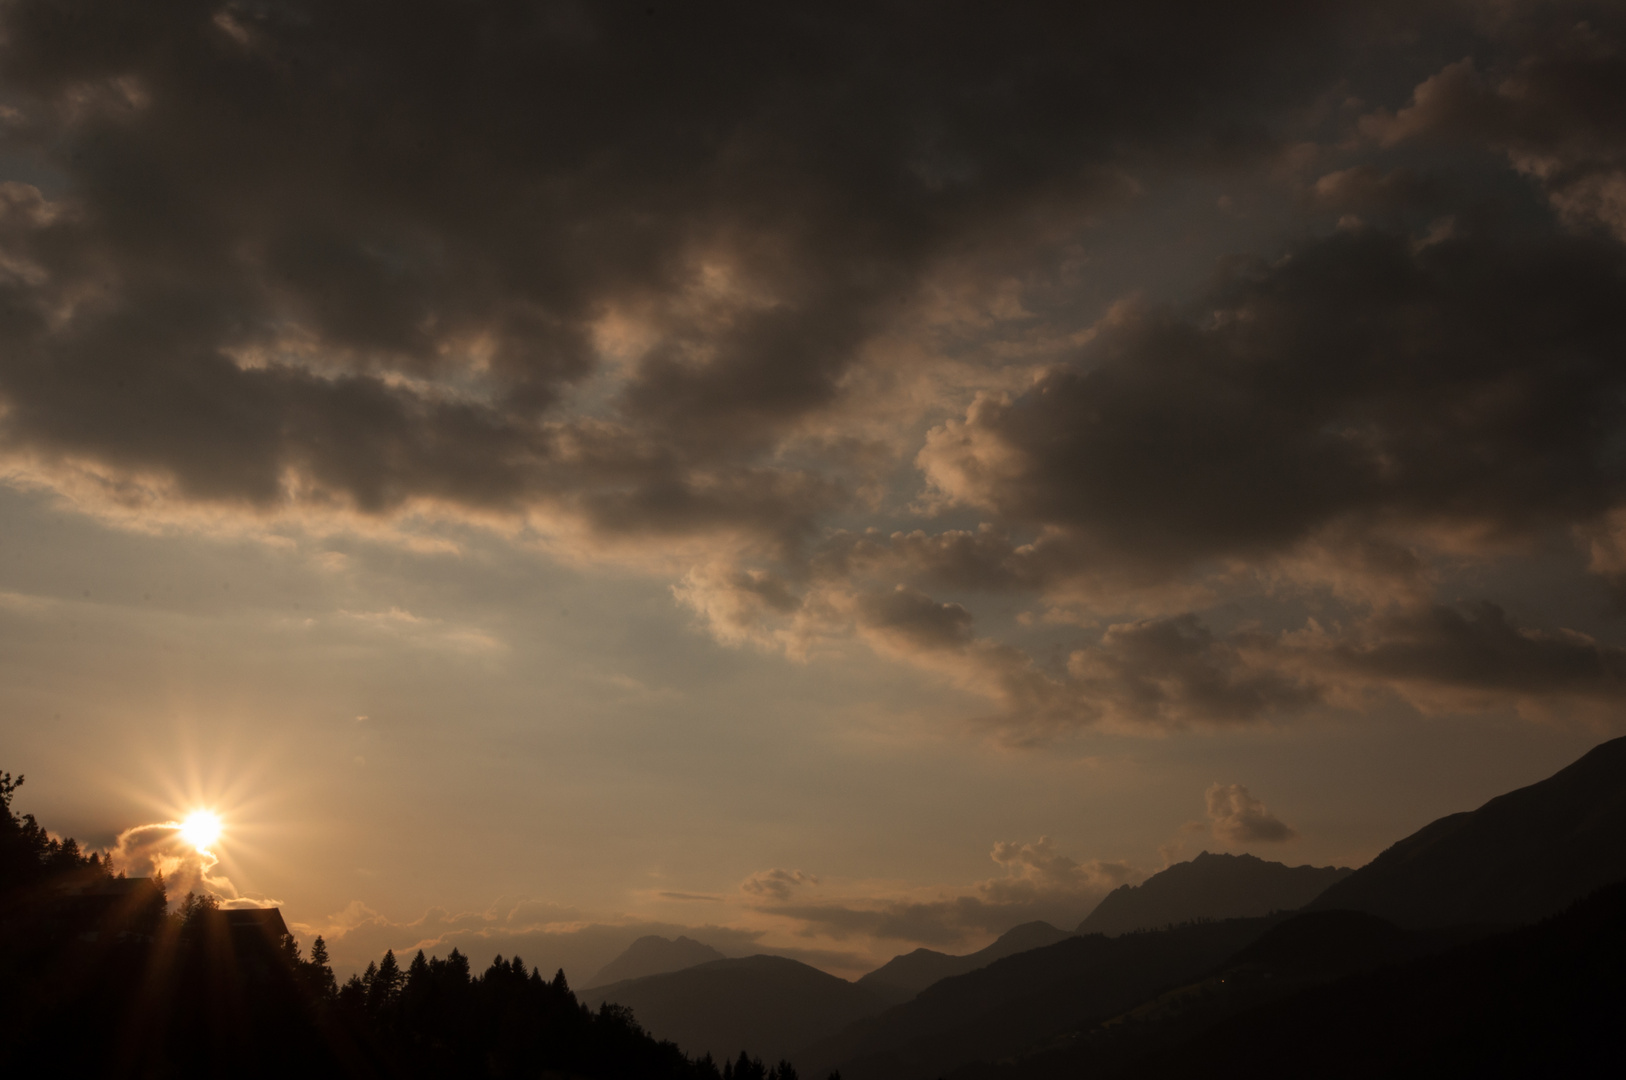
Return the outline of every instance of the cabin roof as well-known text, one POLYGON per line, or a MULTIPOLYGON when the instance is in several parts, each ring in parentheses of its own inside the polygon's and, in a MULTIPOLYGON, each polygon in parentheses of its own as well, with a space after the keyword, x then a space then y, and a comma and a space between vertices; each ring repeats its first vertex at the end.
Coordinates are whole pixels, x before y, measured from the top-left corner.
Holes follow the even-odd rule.
POLYGON ((230 908, 220 909, 217 913, 223 920, 228 928, 235 933, 260 932, 275 940, 290 933, 278 907, 264 907, 262 908, 230 908))

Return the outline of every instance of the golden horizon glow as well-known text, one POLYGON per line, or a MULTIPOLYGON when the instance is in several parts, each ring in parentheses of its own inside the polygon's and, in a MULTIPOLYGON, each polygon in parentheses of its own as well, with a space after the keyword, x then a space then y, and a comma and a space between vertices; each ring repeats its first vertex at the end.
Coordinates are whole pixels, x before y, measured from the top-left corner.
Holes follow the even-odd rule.
POLYGON ((222 824, 217 814, 208 810, 198 810, 188 815, 179 825, 179 836, 200 852, 207 852, 212 845, 217 842, 222 831, 222 824))

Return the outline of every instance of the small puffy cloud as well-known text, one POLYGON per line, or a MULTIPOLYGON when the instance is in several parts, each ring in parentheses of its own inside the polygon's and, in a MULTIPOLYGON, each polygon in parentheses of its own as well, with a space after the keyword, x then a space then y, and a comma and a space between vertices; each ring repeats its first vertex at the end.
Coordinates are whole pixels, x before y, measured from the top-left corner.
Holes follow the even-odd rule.
POLYGON ((182 838, 179 823, 167 822, 132 827, 121 832, 110 852, 114 870, 133 877, 145 877, 160 874, 165 877, 168 889, 175 898, 191 892, 211 891, 204 887, 205 875, 219 863, 215 856, 201 852, 182 838))
POLYGON ((775 572, 757 567, 741 568, 725 562, 713 561, 691 568, 673 589, 674 598, 695 613, 708 631, 718 640, 734 646, 749 644, 794 655, 804 655, 811 641, 818 636, 819 614, 815 598, 798 594, 793 584, 775 572))
POLYGON ((1206 792, 1207 811, 1214 837, 1223 843, 1240 846, 1258 842, 1275 843, 1295 839, 1297 833, 1278 818, 1260 801, 1252 796, 1246 787, 1237 784, 1225 785, 1215 783, 1206 792))
POLYGON ((1057 851, 1050 837, 1042 836, 1035 842, 1002 841, 995 844, 989 857, 1006 871, 1006 877, 987 880, 978 885, 979 893, 989 901, 999 903, 1081 903, 1110 891, 1138 874, 1128 863, 1093 860, 1081 862, 1057 851))
POLYGON ((886 900, 858 898, 809 904, 789 904, 772 908, 770 913, 801 924, 801 933, 808 937, 823 936, 839 941, 866 937, 894 941, 908 941, 930 946, 951 946, 966 940, 970 934, 984 929, 986 907, 973 897, 961 897, 953 900, 931 901, 886 900))
POLYGON ((1035 842, 998 841, 990 853, 991 860, 1015 875, 1026 877, 1031 876, 1050 883, 1066 883, 1072 881, 1080 871, 1080 864, 1075 860, 1056 851, 1050 837, 1042 836, 1035 842))
POLYGON ((859 629, 906 651, 929 651, 960 648, 971 641, 972 615, 957 603, 939 603, 920 591, 899 584, 893 590, 866 594, 859 598, 859 629))
POLYGON ((740 889, 749 896, 768 901, 788 901, 795 891, 803 886, 818 883, 819 879, 800 870, 788 870, 776 868, 757 872, 741 883, 740 889))

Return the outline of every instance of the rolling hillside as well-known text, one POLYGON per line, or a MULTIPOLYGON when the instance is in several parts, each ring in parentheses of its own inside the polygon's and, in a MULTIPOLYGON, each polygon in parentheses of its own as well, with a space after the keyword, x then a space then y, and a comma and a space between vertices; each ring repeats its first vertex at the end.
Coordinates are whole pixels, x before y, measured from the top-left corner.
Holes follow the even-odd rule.
POLYGON ((693 1057, 709 1053, 717 1060, 731 1059, 742 1050, 774 1062, 881 1009, 885 1003, 871 991, 786 957, 760 956, 719 960, 678 971, 635 979, 582 992, 581 998, 592 1007, 606 1001, 630 1007, 639 1023, 658 1039, 671 1040, 693 1057))
POLYGON ((976 970, 1004 957, 1054 944, 1074 935, 1041 921, 1018 925, 983 949, 970 954, 955 956, 923 948, 899 956, 859 979, 857 984, 868 988, 890 1003, 902 1003, 942 979, 976 970))

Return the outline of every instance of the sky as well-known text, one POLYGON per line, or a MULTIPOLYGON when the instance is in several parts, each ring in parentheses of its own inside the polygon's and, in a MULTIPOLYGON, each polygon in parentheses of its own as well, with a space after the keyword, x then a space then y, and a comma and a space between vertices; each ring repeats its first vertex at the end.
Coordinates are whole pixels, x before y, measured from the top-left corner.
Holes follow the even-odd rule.
POLYGON ((850 978, 918 946, 963 953, 1032 918, 1072 927, 1108 891, 1205 850, 1355 867, 1426 822, 1547 776, 1626 724, 1626 14, 1618 4, 1564 2, 933 4, 638 3, 10 0, 0 5, 0 767, 28 777, 17 807, 142 873, 237 904, 277 904, 305 943, 322 933, 342 974, 391 949, 515 954, 582 984, 641 933, 688 934, 734 955, 775 951, 850 978), (225 833, 199 854, 173 824, 200 807, 219 813, 225 833))

